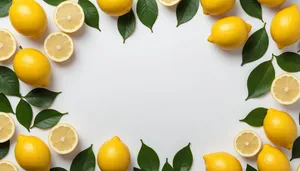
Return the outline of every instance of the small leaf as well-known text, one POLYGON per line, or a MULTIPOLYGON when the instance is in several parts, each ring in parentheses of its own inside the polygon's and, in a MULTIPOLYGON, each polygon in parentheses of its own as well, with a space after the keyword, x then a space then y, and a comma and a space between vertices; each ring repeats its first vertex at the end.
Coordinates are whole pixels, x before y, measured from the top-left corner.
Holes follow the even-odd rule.
POLYGON ((259 127, 263 126, 264 119, 267 114, 268 109, 260 107, 261 108, 257 108, 251 111, 244 119, 243 119, 239 121, 244 122, 250 125, 250 126, 259 127))
POLYGON ((43 0, 48 4, 54 6, 56 6, 65 1, 66 0, 43 0))
POLYGON ((199 7, 200 0, 182 0, 178 5, 176 10, 177 20, 177 27, 189 21, 197 14, 199 7))
POLYGON ((12 0, 0 0, 0 17, 4 17, 8 16, 10 7, 12 4, 12 0))
POLYGON ((162 169, 162 171, 173 171, 173 169, 171 165, 169 164, 168 159, 166 159, 166 163, 164 165, 162 169))
POLYGON ((19 97, 20 96, 19 87, 19 81, 15 73, 9 68, 2 66, 0 66, 0 92, 1 92, 6 95, 17 96, 19 97))
POLYGON ((94 28, 100 31, 101 31, 99 27, 99 14, 97 9, 93 3, 88 0, 79 0, 78 3, 83 9, 85 16, 85 23, 89 26, 94 28))
POLYGON ((16 115, 18 122, 22 125, 30 132, 30 130, 29 129, 32 121, 33 113, 31 106, 25 101, 22 99, 21 99, 17 106, 16 111, 16 115))
POLYGON ((59 167, 54 167, 56 168, 51 168, 50 171, 68 171, 66 169, 59 167))
POLYGON ((138 163, 140 167, 143 171, 158 171, 160 166, 160 163, 159 158, 157 154, 152 148, 148 146, 141 140, 142 144, 142 146, 139 152, 138 157, 138 163))
POLYGON ((255 168, 247 164, 247 166, 246 171, 257 171, 255 168))
POLYGON ((300 158, 300 137, 299 137, 294 141, 292 149, 292 155, 291 162, 293 159, 300 158))
POLYGON ((57 96, 57 95, 61 93, 62 92, 53 92, 44 88, 36 88, 29 92, 24 98, 32 105, 37 107, 41 107, 45 108, 50 106, 53 102, 57 96))
POLYGON ((51 128, 57 124, 60 120, 61 118, 64 114, 61 113, 55 110, 51 109, 47 109, 38 113, 36 117, 35 116, 34 125, 33 124, 32 128, 35 127, 43 129, 47 129, 51 128))
POLYGON ((8 154, 10 146, 10 139, 9 141, 2 143, 0 143, 0 160, 1 160, 8 154))
POLYGON ((81 152, 76 156, 72 162, 71 166, 70 171, 94 171, 95 169, 96 164, 95 157, 92 147, 93 146, 92 144, 89 148, 81 152))
POLYGON ((244 11, 249 15, 255 18, 259 19, 263 21, 262 16, 262 8, 260 3, 256 0, 240 0, 241 5, 244 11))
POLYGON ((123 38, 123 43, 125 43, 126 39, 130 37, 133 33, 135 30, 136 25, 136 21, 135 16, 132 10, 129 10, 131 11, 124 15, 119 17, 118 20, 118 28, 119 32, 123 38))
POLYGON ((253 98, 259 97, 265 94, 269 91, 273 80, 274 80, 275 76, 275 71, 272 62, 272 60, 270 60, 262 63, 255 68, 250 74, 248 78, 247 84, 248 90, 248 96, 246 100, 253 98))
POLYGON ((190 147, 190 142, 189 144, 178 152, 177 153, 174 157, 173 162, 174 171, 189 171, 192 165, 193 161, 193 156, 190 147))
POLYGON ((138 0, 137 5, 137 9, 136 7, 137 13, 137 14, 141 22, 153 32, 153 26, 156 21, 158 14, 158 8, 156 0, 138 0))
POLYGON ((9 113, 14 113, 10 103, 7 97, 2 93, 0 93, 0 112, 9 113))
POLYGON ((280 68, 285 71, 288 72, 299 72, 300 70, 300 55, 296 53, 292 52, 285 52, 280 55, 275 57, 280 68))

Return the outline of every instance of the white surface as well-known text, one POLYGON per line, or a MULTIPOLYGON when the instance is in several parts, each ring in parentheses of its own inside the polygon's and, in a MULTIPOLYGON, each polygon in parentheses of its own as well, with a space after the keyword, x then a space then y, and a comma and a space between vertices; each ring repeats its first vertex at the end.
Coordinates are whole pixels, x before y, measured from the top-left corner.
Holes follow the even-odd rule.
MULTIPOLYGON (((272 53, 279 54, 280 53, 270 36, 270 47, 266 55, 260 60, 241 67, 241 49, 231 52, 223 51, 206 41, 212 25, 219 17, 203 16, 201 7, 196 17, 192 21, 177 28, 175 8, 166 8, 159 4, 159 16, 154 28, 154 34, 137 20, 137 27, 134 35, 127 40, 126 44, 122 44, 122 39, 117 30, 117 19, 108 16, 99 10, 101 32, 86 26, 78 33, 73 35, 76 47, 75 54, 71 60, 63 64, 52 63, 53 78, 50 89, 63 92, 54 103, 52 107, 62 112, 69 112, 69 115, 63 117, 61 121, 72 124, 77 128, 80 138, 80 143, 76 151, 69 155, 61 156, 52 151, 52 167, 59 166, 69 169, 72 160, 77 153, 93 144, 96 155, 100 146, 114 135, 118 135, 130 148, 132 155, 132 166, 137 166, 136 158, 141 145, 140 139, 155 149, 161 158, 161 166, 163 165, 166 157, 172 159, 175 153, 190 142, 194 158, 193 171, 204 171, 205 167, 202 155, 212 152, 225 151, 231 153, 239 158, 244 168, 247 162, 255 166, 254 160, 247 160, 237 155, 232 145, 234 137, 240 130, 249 129, 259 132, 264 143, 268 143, 262 128, 256 129, 238 121, 243 118, 253 109, 260 106, 281 109, 290 113, 298 124, 299 103, 293 106, 285 107, 276 103, 269 94, 262 98, 245 101, 247 94, 246 81, 251 70, 263 61, 270 59, 272 53)), ((10 29, 16 36, 18 43, 25 48, 31 47, 42 50, 42 40, 31 40, 18 34, 12 27, 8 18, 0 18, 1 27, 10 29)), ((238 0, 233 10, 225 15, 238 15, 254 26, 251 34, 264 25, 258 20, 250 17, 242 10, 238 0)), ((58 31, 52 20, 54 8, 40 0, 38 0, 46 10, 49 22, 49 32, 58 31)), ((28 133, 21 125, 17 123, 17 133, 13 138, 11 151, 5 159, 15 161, 13 152, 17 134, 23 133, 27 135, 28 133)), ((263 17, 267 24, 268 32, 272 17, 279 10, 263 7, 263 17)), ((47 142, 48 131, 33 129, 30 134, 40 137, 47 142)), ((26 94, 30 88, 22 83, 21 88, 22 94, 26 94)), ((287 0, 283 7, 293 3, 300 5, 298 0, 287 0)), ((300 49, 297 44, 284 50, 296 51, 300 49)), ((293 160, 292 165, 292 171, 299 164, 299 160, 293 160)), ((274 60, 273 62, 276 68, 276 75, 282 73, 274 60)), ((18 100, 10 97, 14 103, 14 108, 18 100)), ((11 61, 4 64, 11 65, 11 61)), ((35 114, 39 111, 35 108, 35 114)), ((290 158, 290 152, 286 153, 290 158)))

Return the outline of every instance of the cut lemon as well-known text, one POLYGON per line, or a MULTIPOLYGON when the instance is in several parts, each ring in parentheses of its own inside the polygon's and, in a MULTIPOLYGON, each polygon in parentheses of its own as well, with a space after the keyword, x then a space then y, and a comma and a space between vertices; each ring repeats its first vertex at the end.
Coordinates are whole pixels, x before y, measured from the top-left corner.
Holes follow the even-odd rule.
POLYGON ((73 53, 74 49, 74 46, 72 38, 68 35, 64 33, 60 32, 55 32, 49 35, 48 35, 44 43, 44 49, 46 53, 49 58, 56 62, 63 62, 69 59, 73 53))
POLYGON ((9 31, 5 29, 0 29, 0 61, 3 61, 7 60, 12 57, 16 50, 16 45, 17 47, 16 41, 12 33, 9 31))
POLYGON ((70 1, 64 1, 57 6, 54 13, 54 20, 57 26, 64 32, 68 33, 72 33, 78 31, 82 26, 84 22, 85 16, 84 17, 84 12, 81 6, 74 2, 70 1))
POLYGON ((15 124, 13 120, 9 115, 9 114, 1 112, 0 113, 0 143, 3 143, 11 139, 15 132, 15 124))
POLYGON ((5 160, 1 160, 0 163, 0 171, 18 171, 18 168, 11 162, 5 160))
POLYGON ((295 103, 300 97, 300 82, 298 77, 292 74, 286 73, 287 74, 283 74, 275 78, 272 84, 271 88, 271 92, 274 99, 279 103, 285 105, 289 105, 295 103))
POLYGON ((76 147, 78 143, 78 136, 76 131, 75 128, 68 124, 58 124, 50 130, 49 135, 49 143, 51 148, 56 152, 60 154, 67 154, 72 152, 76 147))
POLYGON ((235 149, 241 156, 246 157, 252 157, 258 154, 262 146, 262 143, 260 138, 258 134, 253 131, 247 130, 241 132, 235 137, 234 144, 235 149))
POLYGON ((296 171, 300 171, 300 165, 298 165, 298 167, 296 171))
POLYGON ((159 0, 159 2, 165 6, 173 6, 179 3, 181 0, 159 0))

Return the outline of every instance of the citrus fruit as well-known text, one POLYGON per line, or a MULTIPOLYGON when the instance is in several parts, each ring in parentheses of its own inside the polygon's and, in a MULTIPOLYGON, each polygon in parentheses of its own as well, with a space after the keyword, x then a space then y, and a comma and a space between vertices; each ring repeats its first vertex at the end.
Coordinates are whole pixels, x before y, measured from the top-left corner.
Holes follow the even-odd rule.
POLYGON ((159 0, 159 2, 165 6, 173 6, 179 3, 181 0, 159 0))
POLYGON ((258 0, 258 2, 264 5, 271 7, 275 7, 279 6, 285 2, 287 0, 258 0))
POLYGON ((286 155, 280 150, 267 144, 265 145, 264 145, 262 150, 259 154, 257 160, 258 171, 290 171, 290 164, 288 159, 286 155))
POLYGON ((296 139, 297 135, 297 127, 295 122, 291 116, 287 113, 271 108, 268 111, 263 124, 264 130, 269 140, 273 143, 278 146, 281 146, 290 150, 292 148, 293 144, 296 139))
POLYGON ((300 171, 300 165, 298 165, 298 167, 296 171, 300 171))
POLYGON ((214 24, 211 31, 211 35, 209 36, 208 41, 217 45, 223 49, 226 50, 231 50, 240 47, 247 41, 249 32, 250 32, 252 27, 248 24, 242 19, 238 17, 234 16, 229 16, 231 17, 226 17, 219 20, 214 24))
POLYGON ((16 46, 17 46, 15 38, 11 32, 5 29, 0 29, 0 61, 4 61, 7 60, 12 57, 15 52, 16 52, 16 46))
POLYGON ((3 171, 18 171, 18 169, 12 162, 4 160, 1 160, 0 163, 0 170, 3 171))
POLYGON ((272 84, 271 88, 271 92, 274 99, 279 103, 285 105, 289 105, 295 103, 300 97, 300 81, 298 77, 292 74, 286 73, 287 74, 283 74, 275 78, 272 84))
POLYGON ((3 143, 11 139, 12 135, 13 136, 15 132, 15 124, 13 120, 9 115, 10 114, 8 114, 1 112, 0 113, 0 143, 3 143))
POLYGON ((49 135, 49 143, 51 148, 56 152, 60 154, 67 154, 72 152, 76 147, 78 143, 78 135, 75 129, 75 128, 68 124, 58 124, 50 130, 49 135))
POLYGON ((77 31, 83 26, 85 18, 84 12, 81 6, 76 3, 72 1, 64 1, 57 6, 54 13, 54 20, 56 25, 64 32, 68 33, 72 33, 77 31))
POLYGON ((110 140, 106 142, 101 146, 99 150, 97 159, 98 165, 101 171, 125 171, 128 169, 130 162, 130 153, 128 147, 121 141, 119 137, 115 136, 110 140))
POLYGON ((133 2, 133 0, 97 0, 97 2, 99 6, 102 10, 104 12, 111 16, 121 16, 127 13, 131 10, 133 2))
POLYGON ((10 8, 9 12, 9 16, 11 23, 16 30, 23 35, 32 38, 40 38, 46 30, 48 25, 47 17, 45 12, 43 8, 34 0, 13 0, 13 2, 10 8))
POLYGON ((274 17, 271 24, 271 35, 274 41, 276 42, 279 49, 283 49, 284 47, 289 46, 295 43, 299 40, 300 36, 300 14, 297 5, 292 5, 290 6, 285 8, 278 12, 274 17))
POLYGON ((18 163, 24 170, 33 171, 48 171, 50 170, 50 166, 51 156, 49 149, 45 143, 37 137, 33 136, 29 136, 19 135, 17 141, 17 143, 15 147, 15 156, 18 163))
POLYGON ((235 137, 234 144, 235 149, 241 156, 246 157, 252 157, 258 154, 262 146, 262 143, 260 138, 258 134, 253 131, 247 130, 241 132, 235 137))
POLYGON ((203 157, 205 162, 206 167, 206 171, 242 171, 242 167, 240 163, 235 157, 228 153, 224 152, 216 152, 218 153, 213 153, 206 155, 203 157))
POLYGON ((68 35, 64 33, 60 32, 54 32, 47 37, 44 43, 44 49, 48 57, 52 60, 56 62, 63 62, 69 59, 73 53, 74 49, 74 46, 72 38, 68 35))
POLYGON ((203 13, 207 15, 220 15, 225 13, 231 10, 233 7, 236 1, 237 0, 200 0, 203 9, 203 13))

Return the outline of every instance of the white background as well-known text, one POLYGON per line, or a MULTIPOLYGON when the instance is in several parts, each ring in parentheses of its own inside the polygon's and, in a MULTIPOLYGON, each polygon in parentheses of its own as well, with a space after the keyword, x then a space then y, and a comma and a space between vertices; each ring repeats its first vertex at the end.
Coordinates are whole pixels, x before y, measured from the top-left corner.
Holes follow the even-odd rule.
MULTIPOLYGON (((69 170, 72 159, 81 151, 93 144, 96 156, 100 146, 114 135, 118 135, 130 148, 132 159, 130 170, 137 165, 136 158, 141 145, 140 139, 155 149, 160 157, 162 167, 167 157, 172 161, 174 154, 190 142, 194 158, 193 171, 204 171, 205 167, 202 156, 208 153, 222 151, 229 152, 239 158, 245 169, 246 163, 256 166, 255 159, 245 159, 238 156, 233 147, 234 136, 241 130, 248 129, 257 131, 261 136, 264 143, 270 143, 266 138, 262 128, 256 129, 238 121, 247 115, 249 111, 260 106, 268 108, 273 107, 289 112, 295 119, 298 126, 299 103, 286 107, 277 104, 269 94, 262 98, 245 101, 247 94, 247 88, 246 84, 249 73, 260 63, 270 59, 272 53, 277 55, 281 53, 277 48, 271 37, 268 51, 262 59, 241 67, 241 49, 233 51, 224 51, 206 41, 213 23, 223 16, 213 17, 203 15, 201 7, 193 20, 176 29, 176 8, 167 8, 158 3, 159 9, 159 15, 154 27, 153 35, 137 18, 137 27, 134 34, 124 45, 117 29, 117 19, 104 14, 99 8, 101 32, 87 26, 83 27, 78 33, 71 35, 75 42, 75 55, 68 61, 62 64, 52 63, 53 77, 49 89, 64 92, 59 95, 51 108, 64 112, 69 112, 69 115, 63 117, 61 121, 74 125, 78 131, 80 139, 78 147, 73 153, 63 156, 52 151, 52 167, 60 166, 69 170)), ((14 33, 19 44, 26 48, 36 48, 42 51, 43 38, 39 40, 32 40, 24 37, 15 31, 7 18, 0 18, 1 28, 7 28, 14 33)), ((12 146, 9 154, 5 159, 15 161, 13 152, 18 134, 35 135, 47 142, 48 130, 33 129, 30 134, 21 125, 17 123, 17 131, 12 140, 12 146)), ((222 16, 235 15, 240 16, 253 26, 252 33, 263 26, 262 21, 249 17, 242 9, 238 0, 233 10, 222 16)), ((54 7, 38 0, 47 13, 49 24, 48 33, 60 30, 53 24, 53 17, 54 7)), ((263 6, 263 17, 267 24, 268 33, 271 21, 274 15, 280 9, 271 9, 263 6)), ((298 43, 283 50, 295 52, 300 49, 298 43)), ((23 95, 33 88, 21 83, 21 91, 23 95)), ((283 7, 295 3, 300 4, 298 0, 287 0, 283 7)), ((278 67, 274 59, 273 63, 276 68, 276 75, 283 73, 278 67)), ((292 171, 299 164, 299 160, 293 160, 292 165, 292 171)), ((15 109, 18 98, 10 98, 15 109)), ((12 61, 2 64, 11 67, 12 61)), ((285 151, 289 158, 292 153, 285 151)), ((34 108, 35 114, 40 110, 34 108)))

